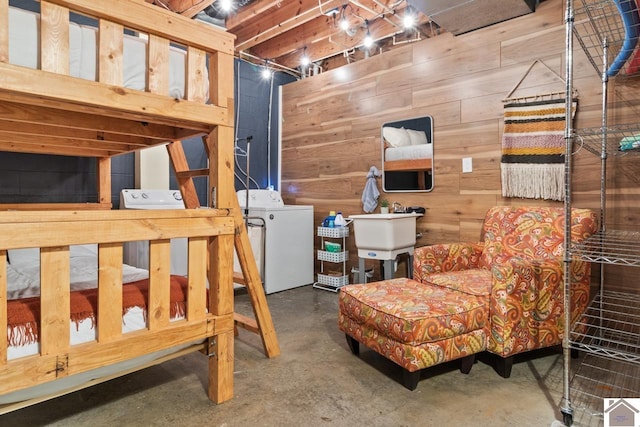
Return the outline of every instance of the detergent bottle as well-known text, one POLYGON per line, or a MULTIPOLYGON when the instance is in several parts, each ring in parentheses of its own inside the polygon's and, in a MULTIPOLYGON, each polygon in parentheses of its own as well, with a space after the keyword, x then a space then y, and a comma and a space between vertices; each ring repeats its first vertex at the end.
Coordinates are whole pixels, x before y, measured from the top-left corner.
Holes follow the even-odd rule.
POLYGON ((329 216, 324 219, 323 223, 323 227, 335 228, 335 219, 336 215, 335 211, 330 211, 329 216))
POLYGON ((325 218, 322 222, 322 226, 325 227, 333 228, 335 227, 336 215, 336 211, 329 211, 329 216, 325 218))

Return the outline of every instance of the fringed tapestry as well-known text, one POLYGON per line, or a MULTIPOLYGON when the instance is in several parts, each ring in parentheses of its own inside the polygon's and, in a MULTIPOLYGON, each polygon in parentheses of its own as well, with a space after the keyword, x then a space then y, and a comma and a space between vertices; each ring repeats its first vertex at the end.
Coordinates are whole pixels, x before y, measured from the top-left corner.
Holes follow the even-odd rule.
MULTIPOLYGON (((504 129, 502 143, 501 171, 502 179, 502 196, 564 201, 564 167, 565 141, 564 136, 566 111, 564 98, 527 102, 512 102, 504 105, 504 129)), ((575 113, 576 101, 572 109, 575 113)))

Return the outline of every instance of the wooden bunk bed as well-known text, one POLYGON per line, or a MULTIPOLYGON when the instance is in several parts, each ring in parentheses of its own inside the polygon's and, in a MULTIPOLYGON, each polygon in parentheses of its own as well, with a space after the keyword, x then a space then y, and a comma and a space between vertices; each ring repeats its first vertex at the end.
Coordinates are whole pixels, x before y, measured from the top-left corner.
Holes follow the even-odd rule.
POLYGON ((0 405, 0 414, 193 351, 200 351, 209 357, 209 398, 218 404, 233 397, 234 321, 233 286, 233 252, 236 248, 267 355, 274 356, 280 353, 253 257, 249 244, 233 186, 233 36, 211 26, 188 19, 141 0, 40 0, 38 67, 32 68, 10 63, 9 1, 0 0, 0 151, 81 156, 97 158, 97 203, 69 204, 0 204, 0 329, 11 330, 10 317, 16 301, 7 299, 12 250, 39 247, 40 295, 33 302, 41 313, 34 315, 38 351, 33 356, 8 358, 11 338, 0 333, 0 397, 35 391, 35 396, 0 405), (209 175, 212 198, 211 209, 161 210, 111 210, 111 157, 167 142, 187 209, 200 207, 191 178, 200 175, 209 175), (98 281, 93 297, 95 306, 90 318, 95 325, 95 339, 76 345, 69 343, 75 292, 70 292, 69 273, 71 247, 97 243, 98 281), (123 334, 124 292, 127 287, 122 278, 122 251, 126 241, 150 240, 150 267, 146 290, 146 328, 123 334), (76 14, 95 20, 96 81, 71 76, 70 65, 70 17, 76 14), (183 317, 172 320, 174 280, 169 274, 169 238, 188 237, 188 278, 182 283, 183 317), (145 87, 140 90, 126 87, 123 77, 123 44, 127 37, 145 38, 146 47, 145 87), (200 135, 210 156, 209 170, 189 171, 180 140, 200 135), (167 95, 170 77, 169 59, 176 47, 184 53, 184 93, 181 98, 167 95), (42 394, 41 390, 88 373, 91 379, 42 394), (92 372, 109 364, 121 370, 93 378, 92 372))
POLYGON ((421 159, 391 160, 385 161, 384 166, 384 171, 423 171, 427 172, 432 170, 432 158, 423 158, 421 159))
POLYGON ((385 160, 383 167, 384 172, 413 172, 417 173, 418 185, 418 190, 427 190, 426 186, 425 173, 432 172, 433 164, 433 160, 430 158, 424 158, 420 159, 394 160, 385 160))

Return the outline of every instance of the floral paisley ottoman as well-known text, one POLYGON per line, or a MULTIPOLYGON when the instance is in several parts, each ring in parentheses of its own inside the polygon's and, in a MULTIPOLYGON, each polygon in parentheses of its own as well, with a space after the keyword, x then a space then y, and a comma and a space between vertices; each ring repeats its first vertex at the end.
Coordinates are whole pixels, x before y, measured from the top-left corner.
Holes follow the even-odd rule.
POLYGON ((413 391, 417 386, 421 370, 451 360, 462 359, 461 372, 469 373, 475 360, 475 354, 485 350, 489 325, 488 301, 485 297, 472 295, 404 278, 399 278, 377 282, 344 286, 339 291, 339 328, 345 333, 349 347, 354 355, 359 355, 359 342, 403 367, 403 385, 413 391))

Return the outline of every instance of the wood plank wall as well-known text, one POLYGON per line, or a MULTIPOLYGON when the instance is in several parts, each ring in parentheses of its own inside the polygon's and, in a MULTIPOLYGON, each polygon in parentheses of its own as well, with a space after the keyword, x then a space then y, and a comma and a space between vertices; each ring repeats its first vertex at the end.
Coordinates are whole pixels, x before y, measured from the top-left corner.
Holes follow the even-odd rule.
MULTIPOLYGON (((423 236, 416 245, 458 241, 476 241, 479 237, 481 223, 488 208, 495 205, 563 205, 559 202, 525 199, 506 199, 501 196, 500 165, 500 146, 503 124, 503 100, 522 78, 535 59, 539 59, 564 78, 565 48, 564 1, 546 0, 531 14, 456 37, 446 34, 402 47, 347 66, 283 86, 282 161, 282 195, 287 204, 309 204, 315 207, 315 223, 319 225, 330 210, 341 210, 345 216, 362 213, 361 195, 370 166, 381 168, 380 126, 384 122, 425 115, 434 117, 435 189, 429 193, 389 193, 382 196, 406 206, 419 205, 427 208, 427 214, 418 221, 418 230, 423 236), (462 174, 462 157, 473 158, 473 172, 462 174)), ((574 58, 574 85, 580 95, 575 127, 600 127, 602 86, 598 75, 576 43, 574 58)), ((600 159, 584 150, 574 156, 574 206, 600 209, 600 159)), ((631 227, 639 225, 638 171, 631 163, 616 184, 624 186, 609 205, 618 209, 614 221, 631 227)), ((512 96, 521 96, 565 90, 563 81, 538 63, 512 96)), ((636 116, 640 85, 630 81, 616 84, 612 105, 617 107, 611 118, 619 120, 636 116)), ((351 237, 349 266, 357 265, 357 253, 351 237)), ((316 250, 321 242, 316 237, 316 250)))

